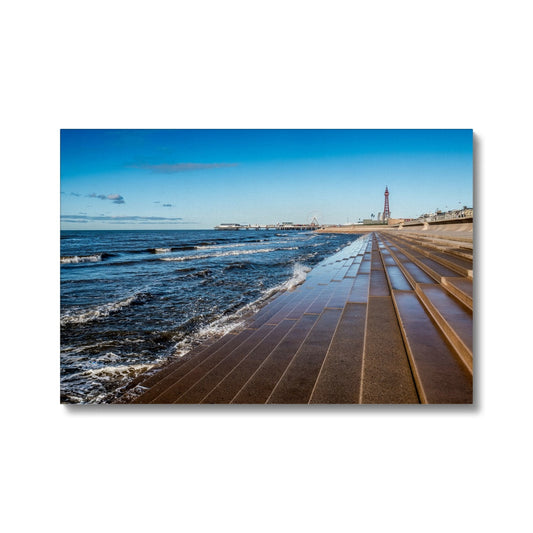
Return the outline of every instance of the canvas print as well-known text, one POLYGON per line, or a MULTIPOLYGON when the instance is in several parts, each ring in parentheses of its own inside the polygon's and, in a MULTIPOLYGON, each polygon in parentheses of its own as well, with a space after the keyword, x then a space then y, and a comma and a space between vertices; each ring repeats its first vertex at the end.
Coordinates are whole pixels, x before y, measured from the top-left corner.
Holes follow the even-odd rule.
POLYGON ((82 130, 66 129, 60 131, 61 187, 60 328, 60 402, 67 404, 469 404, 473 403, 473 130, 441 130, 82 130))

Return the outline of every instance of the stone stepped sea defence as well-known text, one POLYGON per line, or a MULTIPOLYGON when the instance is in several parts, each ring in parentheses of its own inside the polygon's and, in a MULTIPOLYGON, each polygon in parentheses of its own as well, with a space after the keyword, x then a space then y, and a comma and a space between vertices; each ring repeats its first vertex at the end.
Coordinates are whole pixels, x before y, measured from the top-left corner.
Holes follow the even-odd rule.
POLYGON ((434 229, 430 232, 380 231, 370 232, 316 265, 302 284, 274 296, 257 312, 245 318, 240 327, 205 346, 198 346, 190 353, 140 381, 122 401, 139 403, 250 404, 406 404, 417 403, 468 404, 473 402, 473 280, 471 232, 454 228, 453 232, 434 229))

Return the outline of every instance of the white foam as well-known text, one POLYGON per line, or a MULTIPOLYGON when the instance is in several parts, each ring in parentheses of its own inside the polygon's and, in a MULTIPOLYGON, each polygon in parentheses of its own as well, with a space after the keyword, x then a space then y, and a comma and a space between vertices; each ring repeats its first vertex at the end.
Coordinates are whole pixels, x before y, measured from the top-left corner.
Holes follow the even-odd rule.
POLYGON ((171 248, 155 248, 155 253, 166 253, 171 252, 171 248))
POLYGON ((95 255, 81 256, 69 256, 61 257, 60 262, 63 264, 74 264, 86 262, 98 262, 102 260, 102 254, 93 254, 95 255))
POLYGON ((77 314, 67 314, 61 317, 60 324, 62 325, 77 323, 84 323, 104 318, 117 311, 132 304, 145 294, 139 292, 127 298, 115 302, 111 302, 82 312, 77 314))
POLYGON ((196 247, 197 249, 202 250, 207 250, 225 248, 239 248, 247 246, 249 246, 253 243, 240 243, 226 244, 220 243, 222 244, 210 245, 201 245, 196 247))
POLYGON ((210 254, 201 254, 178 257, 163 257, 159 260, 166 261, 179 261, 179 262, 192 260, 213 258, 231 256, 248 255, 253 254, 264 253, 268 253, 276 251, 289 250, 295 250, 299 247, 288 247, 286 248, 266 248, 254 250, 245 250, 241 251, 237 250, 210 254))
POLYGON ((184 339, 175 345, 174 350, 174 356, 182 356, 189 352, 193 347, 205 340, 220 337, 245 324, 243 318, 257 311, 267 299, 277 292, 291 290, 305 281, 307 274, 311 269, 297 262, 293 268, 293 272, 290 279, 263 292, 260 298, 240 308, 235 312, 230 315, 224 316, 205 326, 192 336, 184 339))
POLYGON ((82 373, 86 376, 97 377, 100 379, 107 380, 121 378, 131 378, 142 372, 146 372, 155 366, 155 364, 142 363, 142 364, 121 365, 113 366, 106 366, 98 368, 86 370, 82 373))

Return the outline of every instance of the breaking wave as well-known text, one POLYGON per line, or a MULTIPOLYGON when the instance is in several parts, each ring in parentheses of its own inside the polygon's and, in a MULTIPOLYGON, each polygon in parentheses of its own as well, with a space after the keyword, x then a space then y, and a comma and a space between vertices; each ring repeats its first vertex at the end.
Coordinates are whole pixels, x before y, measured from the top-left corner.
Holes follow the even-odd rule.
POLYGON ((79 256, 65 256, 60 259, 61 264, 74 264, 88 262, 98 262, 102 260, 103 254, 93 254, 95 255, 79 256))
POLYGON ((150 297, 150 293, 140 292, 127 298, 101 305, 91 309, 75 314, 67 314, 62 317, 60 322, 61 326, 69 324, 81 324, 105 318, 111 314, 131 305, 145 301, 150 297))
POLYGON ((204 326, 192 336, 187 337, 176 344, 173 351, 173 356, 183 356, 196 346, 208 339, 219 338, 244 324, 245 318, 256 312, 272 297, 279 292, 283 292, 292 290, 305 281, 307 274, 311 269, 297 262, 293 267, 292 276, 284 282, 264 291, 258 299, 243 306, 231 314, 225 315, 204 326))
POLYGON ((188 261, 200 259, 204 259, 221 257, 242 255, 246 255, 262 253, 267 253, 276 251, 293 250, 297 250, 299 247, 288 247, 284 248, 266 248, 254 250, 248 250, 238 251, 240 250, 222 252, 209 254, 201 254, 178 257, 163 257, 159 260, 166 261, 188 261))

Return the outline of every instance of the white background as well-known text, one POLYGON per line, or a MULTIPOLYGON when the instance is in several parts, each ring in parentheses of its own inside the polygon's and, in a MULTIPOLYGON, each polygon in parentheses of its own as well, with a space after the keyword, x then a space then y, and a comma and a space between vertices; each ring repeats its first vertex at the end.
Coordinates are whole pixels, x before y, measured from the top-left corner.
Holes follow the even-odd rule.
POLYGON ((51 2, 3 2, 0 13, 2 62, 1 102, 2 330, 2 510, 0 521, 4 531, 106 532, 185 531, 189 532, 338 531, 393 532, 531 531, 531 424, 531 276, 528 269, 532 139, 531 24, 527 2, 409 1, 339 2, 133 1, 51 2), (477 135, 475 185, 476 231, 476 404, 474 408, 407 407, 303 408, 162 408, 66 407, 59 403, 59 129, 72 127, 233 128, 473 128, 477 135))

